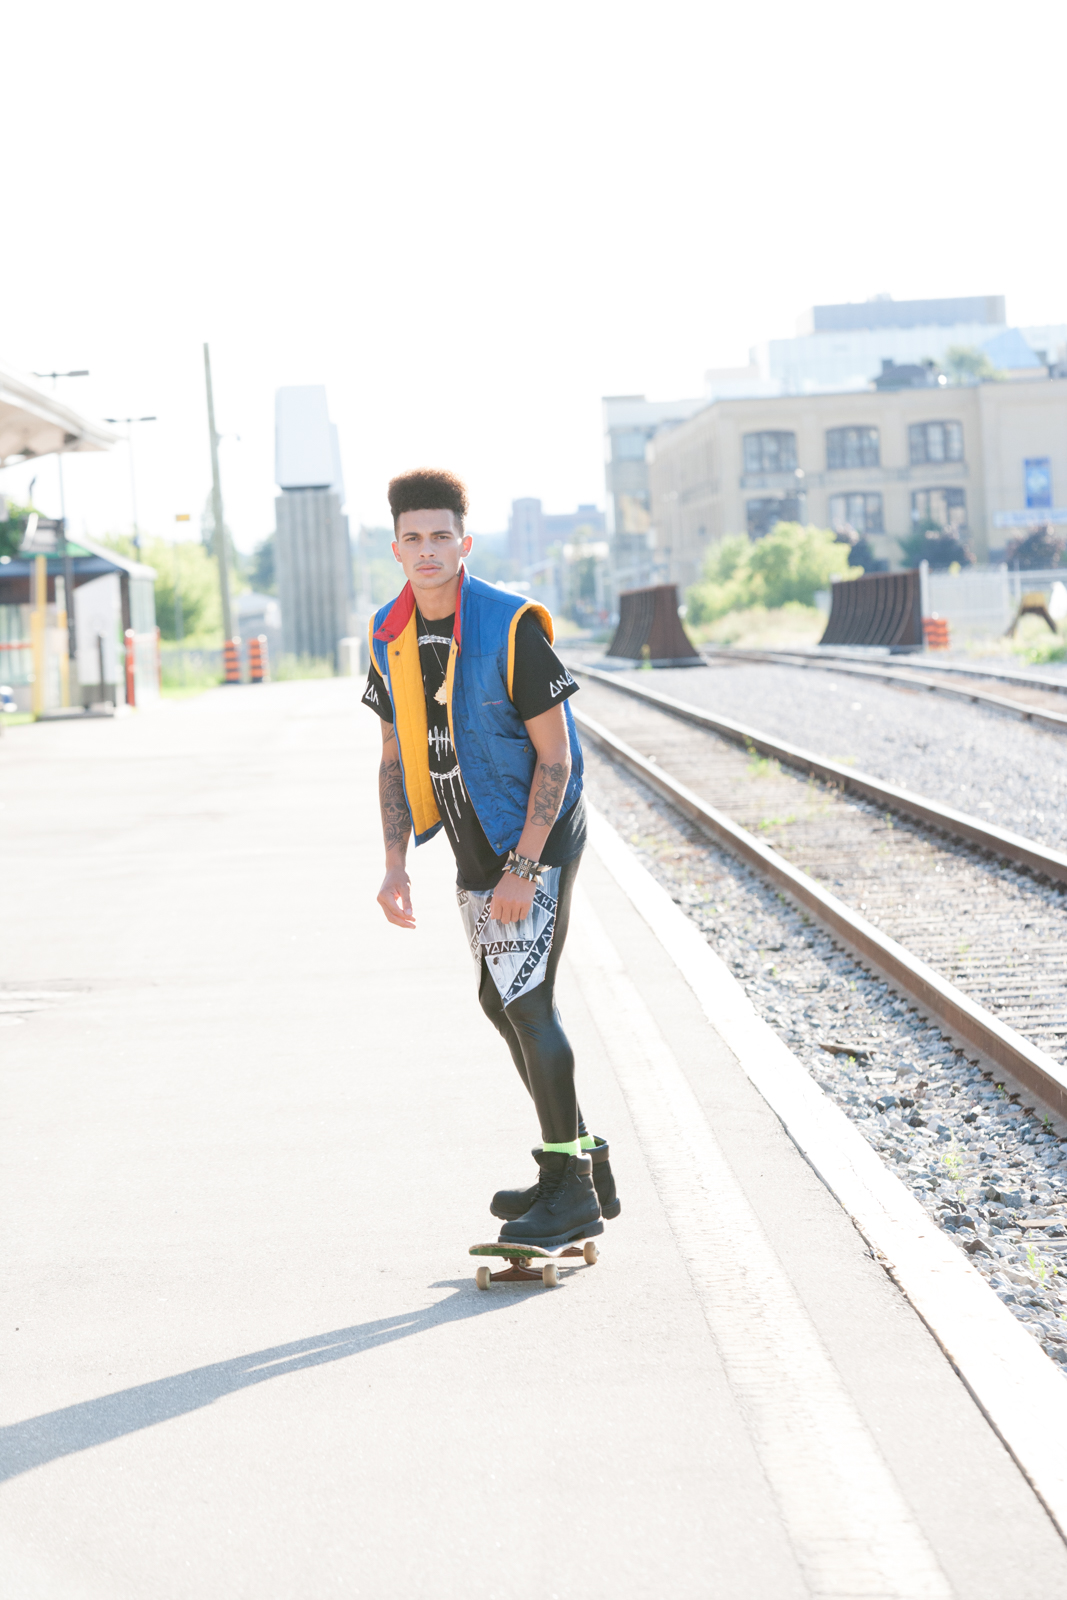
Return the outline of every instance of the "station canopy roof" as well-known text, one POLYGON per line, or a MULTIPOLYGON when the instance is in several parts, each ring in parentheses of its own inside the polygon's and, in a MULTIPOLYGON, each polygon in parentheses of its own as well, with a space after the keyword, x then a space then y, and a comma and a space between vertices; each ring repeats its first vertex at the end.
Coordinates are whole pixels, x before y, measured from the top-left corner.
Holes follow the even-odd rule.
POLYGON ((119 436, 101 423, 88 420, 45 391, 41 390, 20 374, 0 365, 0 467, 42 455, 65 452, 104 451, 119 441, 119 436))

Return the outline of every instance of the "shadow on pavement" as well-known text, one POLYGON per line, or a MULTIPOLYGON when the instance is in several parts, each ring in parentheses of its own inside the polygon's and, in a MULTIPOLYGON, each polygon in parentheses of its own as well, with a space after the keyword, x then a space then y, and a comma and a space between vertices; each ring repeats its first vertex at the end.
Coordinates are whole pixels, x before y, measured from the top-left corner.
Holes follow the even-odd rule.
POLYGON ((517 1295, 507 1293, 479 1294, 470 1279, 440 1282, 431 1287, 452 1287, 455 1291, 450 1297, 422 1309, 339 1329, 198 1368, 76 1404, 0 1428, 0 1483, 62 1458, 145 1429, 209 1405, 227 1395, 290 1373, 348 1358, 414 1334, 516 1303, 517 1295))

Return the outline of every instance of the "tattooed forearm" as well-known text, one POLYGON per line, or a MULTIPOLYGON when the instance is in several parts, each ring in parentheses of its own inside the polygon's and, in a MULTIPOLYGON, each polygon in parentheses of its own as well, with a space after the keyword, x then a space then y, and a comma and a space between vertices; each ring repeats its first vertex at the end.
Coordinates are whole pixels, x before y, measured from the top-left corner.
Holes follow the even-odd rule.
POLYGON ((534 825, 551 827, 558 815, 562 803, 568 776, 568 765, 564 763, 548 764, 542 761, 538 766, 532 798, 532 811, 530 819, 534 825))
POLYGON ((387 852, 397 849, 404 855, 411 832, 411 820, 404 792, 399 760, 390 761, 384 755, 379 770, 379 794, 384 840, 387 852))

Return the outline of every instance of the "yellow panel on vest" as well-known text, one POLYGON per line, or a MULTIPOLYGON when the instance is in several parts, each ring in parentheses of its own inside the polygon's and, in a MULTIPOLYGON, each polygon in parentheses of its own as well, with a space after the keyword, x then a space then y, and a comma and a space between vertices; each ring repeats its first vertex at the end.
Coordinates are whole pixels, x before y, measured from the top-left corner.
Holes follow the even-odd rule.
POLYGON ((417 613, 414 609, 407 625, 397 640, 388 644, 389 679, 393 702, 395 723, 408 799, 415 833, 420 836, 441 821, 435 800, 428 758, 428 722, 426 713, 425 696, 417 639, 417 613))

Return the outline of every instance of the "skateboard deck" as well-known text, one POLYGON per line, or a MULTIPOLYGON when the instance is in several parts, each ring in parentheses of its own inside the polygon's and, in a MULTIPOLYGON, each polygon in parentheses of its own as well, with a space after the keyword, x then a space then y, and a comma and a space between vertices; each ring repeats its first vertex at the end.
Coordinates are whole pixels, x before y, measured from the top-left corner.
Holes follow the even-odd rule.
POLYGON ((598 1247, 592 1238, 584 1238, 553 1248, 544 1248, 528 1244, 512 1244, 500 1241, 470 1246, 469 1252, 471 1256, 497 1257, 511 1264, 506 1268, 493 1273, 487 1265, 480 1265, 475 1272, 478 1289, 488 1289, 492 1282, 511 1282, 540 1280, 547 1287, 556 1286, 560 1280, 556 1260, 570 1258, 583 1260, 587 1266, 595 1264, 599 1255, 598 1247), (532 1267, 534 1261, 544 1262, 542 1266, 532 1267))

